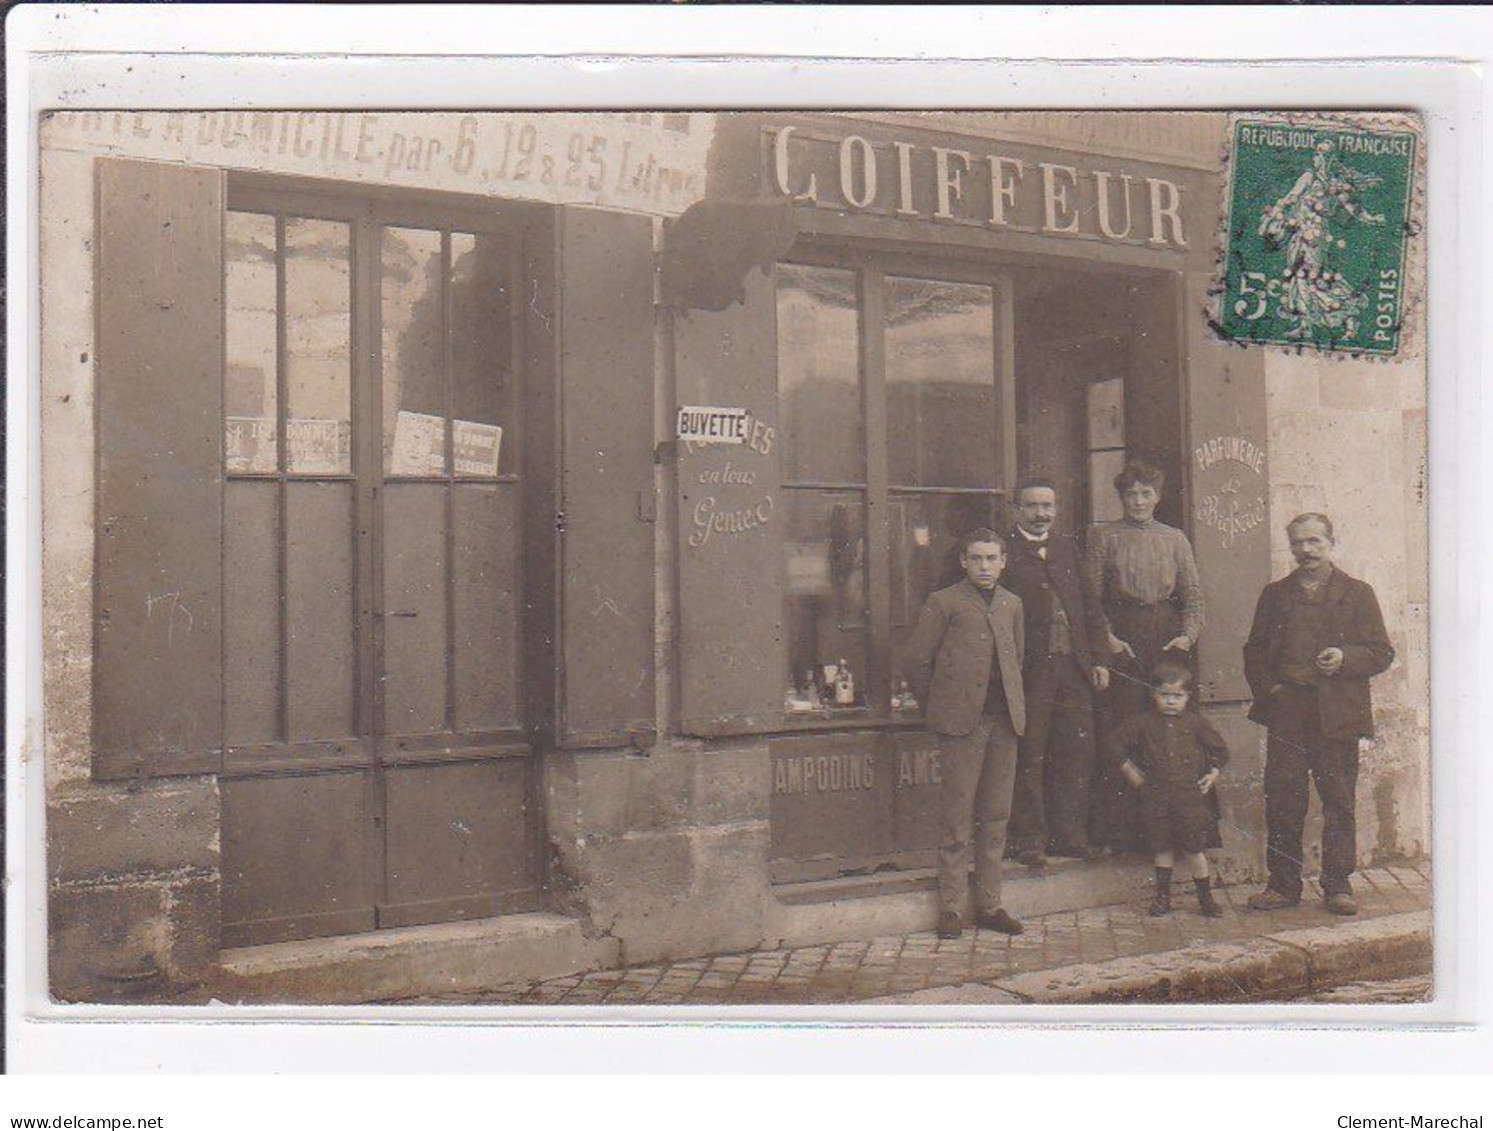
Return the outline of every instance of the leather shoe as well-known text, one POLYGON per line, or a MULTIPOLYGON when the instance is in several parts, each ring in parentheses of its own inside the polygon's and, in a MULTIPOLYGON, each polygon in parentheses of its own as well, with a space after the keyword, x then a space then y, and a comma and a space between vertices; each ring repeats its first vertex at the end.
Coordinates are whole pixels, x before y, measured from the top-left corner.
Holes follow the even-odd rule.
POLYGON ((1272 911, 1285 909, 1297 906, 1300 898, 1292 898, 1274 890, 1268 888, 1249 897, 1246 904, 1250 909, 1260 911, 1272 911))
POLYGON ((1021 865, 1035 869, 1040 869, 1047 865, 1048 859, 1042 852, 1035 850, 1028 850, 1019 854, 1018 861, 1021 865))
POLYGON ((1333 914, 1343 916, 1352 916, 1357 914, 1358 907, 1356 901, 1350 893, 1334 893, 1327 896, 1324 901, 1325 910, 1333 914))
POLYGON ((1024 931, 1024 926, 1001 907, 991 912, 983 912, 976 916, 976 925, 980 928, 1008 935, 1021 935, 1024 931))
POLYGON ((952 940, 960 938, 963 931, 963 925, 961 916, 954 912, 942 912, 939 917, 937 929, 937 937, 941 939, 952 940))
POLYGON ((1055 844, 1048 847, 1047 855, 1051 857, 1084 859, 1089 849, 1085 846, 1065 844, 1055 844))

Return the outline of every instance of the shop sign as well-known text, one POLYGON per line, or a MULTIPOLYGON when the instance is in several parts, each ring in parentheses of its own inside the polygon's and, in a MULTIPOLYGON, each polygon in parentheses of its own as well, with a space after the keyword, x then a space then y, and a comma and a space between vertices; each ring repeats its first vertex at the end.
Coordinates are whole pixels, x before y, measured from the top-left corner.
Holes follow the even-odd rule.
MULTIPOLYGON (((818 755, 780 754, 773 759, 773 794, 800 794, 833 793, 873 789, 877 786, 876 756, 868 751, 818 755)), ((894 789, 903 789, 941 785, 940 750, 932 749, 903 749, 895 753, 894 789)))
POLYGON ((745 444, 748 440, 748 428, 751 422, 751 415, 748 409, 685 405, 679 408, 677 418, 677 438, 682 441, 689 441, 705 444, 745 444))
POLYGON ((41 127, 43 147, 340 180, 428 188, 564 204, 583 204, 675 217, 704 195, 706 157, 714 130, 710 114, 534 113, 393 113, 177 111, 121 112, 66 111, 50 114, 41 127))
POLYGON ((1027 147, 992 148, 971 137, 952 147, 905 139, 875 140, 853 134, 837 139, 800 134, 794 125, 771 131, 767 173, 776 193, 799 202, 837 209, 1062 238, 1080 238, 1174 252, 1184 252, 1197 234, 1189 214, 1189 187, 1153 169, 1099 167, 1079 154, 1042 153, 1027 147))
POLYGON ((690 478, 706 490, 696 495, 689 511, 689 548, 700 550, 718 535, 729 538, 760 529, 771 523, 776 503, 773 494, 761 490, 758 481, 760 459, 771 452, 776 436, 775 428, 758 419, 746 408, 682 405, 678 410, 675 432, 688 454, 707 455, 719 444, 743 448, 729 458, 690 463, 690 478))
POLYGON ((770 804, 771 835, 769 870, 778 882, 834 876, 849 868, 868 872, 887 865, 904 869, 930 866, 938 843, 942 778, 939 749, 933 735, 920 731, 799 734, 775 738, 770 742, 772 770, 770 804))
POLYGON ((1203 530, 1211 531, 1221 549, 1232 549, 1241 538, 1265 527, 1268 515, 1265 484, 1265 453, 1262 445, 1238 435, 1218 435, 1195 445, 1192 455, 1197 474, 1197 493, 1196 524, 1200 537, 1203 530))

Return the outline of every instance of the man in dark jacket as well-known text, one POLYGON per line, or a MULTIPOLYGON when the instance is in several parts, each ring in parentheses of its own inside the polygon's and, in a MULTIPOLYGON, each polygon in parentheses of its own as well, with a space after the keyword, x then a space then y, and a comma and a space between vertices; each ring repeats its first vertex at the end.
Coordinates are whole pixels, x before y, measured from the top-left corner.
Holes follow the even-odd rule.
POLYGON ((1308 804, 1308 776, 1314 781, 1324 812, 1321 883, 1328 911, 1346 916, 1357 913, 1348 878, 1356 867, 1355 797, 1360 739, 1374 735, 1369 679, 1388 668, 1394 657, 1375 594, 1369 585, 1333 566, 1334 530, 1328 516, 1311 512, 1294 518, 1286 529, 1298 568, 1289 576, 1264 586, 1244 653, 1245 671, 1254 699, 1249 718, 1268 727, 1265 781, 1268 887, 1247 901, 1256 910, 1275 910, 1296 905, 1301 898, 1302 836, 1308 804))
POLYGON ((1000 584, 1021 598, 1025 617, 1026 661, 1024 673, 1027 725, 1021 739, 1010 831, 1011 849, 1023 864, 1039 868, 1046 860, 1045 854, 1085 857, 1091 854, 1088 841, 1089 793, 1096 758, 1093 691, 1106 689, 1109 680, 1106 624, 1100 602, 1081 566, 1081 557, 1075 539, 1053 531, 1057 515, 1056 487, 1049 479, 1027 478, 1017 486, 1017 523, 1007 540, 1008 562, 1000 584))
POLYGON ((970 859, 974 857, 977 927, 1018 935, 1024 928, 1002 907, 1001 872, 1017 757, 1017 741, 1026 726, 1023 687, 1024 624, 1020 599, 997 585, 1007 557, 1002 537, 988 528, 978 528, 962 538, 960 559, 966 578, 928 596, 907 646, 907 665, 918 698, 925 706, 925 725, 938 737, 941 778, 941 838, 938 856, 939 937, 951 939, 961 935, 970 898, 970 859))

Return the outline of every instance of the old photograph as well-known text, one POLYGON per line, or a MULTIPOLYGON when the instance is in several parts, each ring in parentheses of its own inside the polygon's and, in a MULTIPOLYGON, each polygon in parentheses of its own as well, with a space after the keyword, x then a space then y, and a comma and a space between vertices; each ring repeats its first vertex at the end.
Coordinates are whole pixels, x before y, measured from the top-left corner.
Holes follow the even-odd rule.
POLYGON ((64 1003, 552 1007, 942 1005, 1428 1001, 1433 996, 1424 121, 1414 113, 1257 111, 1213 111, 59 111, 40 122, 40 420, 47 993, 64 1003))

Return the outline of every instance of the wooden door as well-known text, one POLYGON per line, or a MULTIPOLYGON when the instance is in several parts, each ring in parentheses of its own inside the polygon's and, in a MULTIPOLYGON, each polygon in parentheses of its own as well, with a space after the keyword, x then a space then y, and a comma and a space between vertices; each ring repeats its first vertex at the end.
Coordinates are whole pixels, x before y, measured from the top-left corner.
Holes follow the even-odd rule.
POLYGON ((494 212, 285 191, 230 189, 224 244, 226 319, 225 414, 223 897, 225 946, 491 915, 536 906, 539 888, 532 754, 526 735, 521 678, 522 562, 521 234, 494 212))

